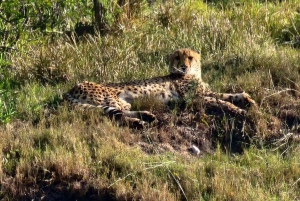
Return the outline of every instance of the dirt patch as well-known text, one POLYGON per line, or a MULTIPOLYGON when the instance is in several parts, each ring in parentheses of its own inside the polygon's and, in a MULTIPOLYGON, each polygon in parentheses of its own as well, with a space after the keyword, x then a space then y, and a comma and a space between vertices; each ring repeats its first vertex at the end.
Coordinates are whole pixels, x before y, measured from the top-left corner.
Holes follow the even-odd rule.
MULTIPOLYGON (((92 200, 103 200, 112 201, 117 200, 114 196, 114 192, 110 189, 104 187, 96 189, 85 182, 81 179, 75 179, 76 175, 71 176, 71 179, 69 178, 60 179, 53 182, 52 177, 47 178, 44 174, 40 174, 40 179, 35 182, 30 182, 19 184, 17 183, 15 178, 11 177, 5 179, 2 183, 2 188, 6 190, 11 195, 10 200, 43 200, 47 201, 54 200, 62 200, 60 201, 69 200, 92 200), (18 189, 18 192, 15 190, 18 189)), ((6 199, 3 194, 1 200, 6 199)))
POLYGON ((249 145, 250 139, 254 134, 256 129, 253 121, 251 121, 248 117, 244 117, 225 113, 221 111, 211 111, 200 109, 202 110, 185 111, 177 114, 171 113, 162 113, 157 115, 158 123, 155 127, 151 127, 143 130, 142 135, 142 142, 138 143, 144 151, 148 153, 160 153, 164 151, 177 152, 181 154, 194 154, 192 146, 195 146, 199 148, 202 154, 214 152, 218 144, 221 144, 222 148, 228 151, 241 153, 244 148, 249 145))
POLYGON ((201 104, 195 105, 190 108, 181 109, 174 113, 174 110, 155 113, 157 117, 158 122, 155 126, 147 128, 142 131, 142 138, 138 143, 142 150, 149 154, 160 153, 165 151, 176 152, 182 155, 194 155, 193 145, 200 149, 200 155, 214 152, 219 144, 224 151, 231 153, 242 153, 244 149, 252 145, 259 147, 264 146, 273 148, 278 146, 278 141, 289 137, 286 147, 300 140, 300 101, 290 100, 288 104, 283 104, 279 107, 273 107, 274 112, 268 114, 256 108, 248 108, 248 113, 244 116, 225 112, 217 108, 207 108, 201 104))

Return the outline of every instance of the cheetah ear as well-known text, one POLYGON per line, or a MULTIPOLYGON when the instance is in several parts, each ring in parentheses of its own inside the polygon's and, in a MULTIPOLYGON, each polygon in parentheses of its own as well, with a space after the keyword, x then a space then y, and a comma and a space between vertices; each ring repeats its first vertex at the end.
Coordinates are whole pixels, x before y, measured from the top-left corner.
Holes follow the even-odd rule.
POLYGON ((173 65, 173 61, 174 57, 173 55, 175 54, 169 54, 168 56, 167 63, 170 65, 168 66, 172 66, 173 65))

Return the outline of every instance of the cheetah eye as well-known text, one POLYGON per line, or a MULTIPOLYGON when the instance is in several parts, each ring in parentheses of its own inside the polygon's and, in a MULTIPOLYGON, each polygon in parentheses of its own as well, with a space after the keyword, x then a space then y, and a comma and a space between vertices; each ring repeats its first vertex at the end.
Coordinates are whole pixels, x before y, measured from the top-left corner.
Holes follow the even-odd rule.
POLYGON ((194 58, 191 56, 189 56, 188 59, 191 60, 194 58))
POLYGON ((176 60, 180 60, 180 57, 178 56, 175 57, 176 60))

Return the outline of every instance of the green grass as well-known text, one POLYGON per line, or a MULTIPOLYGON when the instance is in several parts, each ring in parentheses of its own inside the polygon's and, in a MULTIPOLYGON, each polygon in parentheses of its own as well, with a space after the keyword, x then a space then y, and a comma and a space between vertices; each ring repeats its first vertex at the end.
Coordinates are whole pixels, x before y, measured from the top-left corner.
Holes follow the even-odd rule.
POLYGON ((4 58, 0 58, 0 123, 7 123, 12 120, 17 111, 16 110, 16 92, 17 94, 16 87, 18 86, 18 82, 14 80, 10 73, 10 67, 11 69, 10 63, 5 60, 4 58))
MULTIPOLYGON (((300 18, 299 19, 300 1, 241 1, 237 3, 233 1, 210 1, 206 3, 196 0, 178 3, 168 2, 153 5, 139 10, 139 14, 129 18, 120 18, 119 27, 113 29, 112 33, 93 37, 87 36, 82 42, 75 42, 64 36, 57 36, 55 41, 45 36, 40 36, 35 40, 19 40, 15 47, 19 51, 13 51, 6 57, 0 59, 0 157, 0 198, 7 200, 30 199, 34 197, 49 199, 54 197, 55 191, 62 192, 60 199, 75 198, 88 199, 93 195, 95 199, 109 200, 273 200, 300 200, 300 186, 299 147, 295 140, 299 132, 300 62, 299 38, 300 18), (121 82, 164 75, 168 73, 167 57, 174 49, 188 47, 200 51, 202 56, 203 80, 209 83, 212 89, 219 92, 235 92, 246 91, 259 104, 261 114, 256 116, 251 114, 249 118, 254 117, 257 129, 246 130, 251 136, 250 144, 239 154, 231 152, 230 144, 224 144, 222 140, 212 153, 202 153, 197 157, 190 154, 168 151, 151 154, 143 151, 138 144, 146 141, 146 133, 153 139, 157 139, 159 135, 155 129, 144 132, 133 130, 126 127, 117 127, 98 111, 73 111, 62 100, 62 94, 68 90, 76 83, 88 80, 100 83, 107 82, 121 82), (294 116, 284 116, 284 111, 294 111, 294 116), (289 133, 294 133, 294 138, 288 138, 289 133)), ((223 139, 235 130, 230 127, 231 119, 214 120, 212 116, 201 119, 208 125, 213 119, 220 135, 219 139, 223 139)), ((155 140, 151 146, 158 150, 155 140)), ((139 101, 135 107, 143 108, 139 101)))

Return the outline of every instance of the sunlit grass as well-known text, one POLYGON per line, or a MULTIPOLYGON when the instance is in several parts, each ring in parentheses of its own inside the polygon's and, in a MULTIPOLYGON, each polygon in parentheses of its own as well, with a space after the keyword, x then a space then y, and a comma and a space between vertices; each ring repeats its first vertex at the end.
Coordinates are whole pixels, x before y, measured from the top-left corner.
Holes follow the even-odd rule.
MULTIPOLYGON (((46 38, 31 42, 20 41, 16 46, 19 51, 12 52, 10 71, 0 74, 0 115, 0 145, 2 162, 0 166, 1 191, 0 198, 12 199, 25 198, 27 190, 47 186, 54 186, 58 183, 68 183, 68 188, 65 192, 71 193, 79 188, 82 195, 95 188, 100 198, 108 193, 112 200, 198 200, 292 200, 300 198, 299 181, 300 175, 298 146, 283 142, 274 145, 279 128, 283 128, 280 136, 297 131, 297 121, 290 131, 285 123, 277 125, 275 120, 279 121, 281 109, 285 107, 299 108, 300 62, 300 53, 298 47, 300 22, 299 17, 300 1, 276 2, 242 1, 238 4, 234 1, 210 1, 206 3, 197 0, 178 3, 171 2, 154 4, 129 20, 120 19, 120 30, 115 33, 87 38, 80 42, 75 42, 63 36, 52 42, 46 38), (145 137, 141 132, 124 127, 118 127, 106 118, 101 111, 79 111, 69 108, 62 100, 62 94, 76 83, 88 80, 99 83, 108 82, 122 82, 168 74, 168 55, 178 48, 189 47, 202 53, 203 80, 209 83, 214 91, 227 92, 247 91, 257 102, 261 112, 255 121, 258 125, 257 133, 253 133, 253 143, 239 155, 218 147, 213 154, 203 154, 199 157, 170 152, 150 155, 142 151, 137 144, 145 137), (6 103, 12 103, 12 113, 5 119, 3 99, 6 103)), ((161 113, 166 109, 147 96, 146 100, 138 100, 134 106, 138 109, 158 109, 161 113), (152 103, 145 106, 147 101, 152 103)), ((226 130, 219 124, 220 131, 226 130)))

